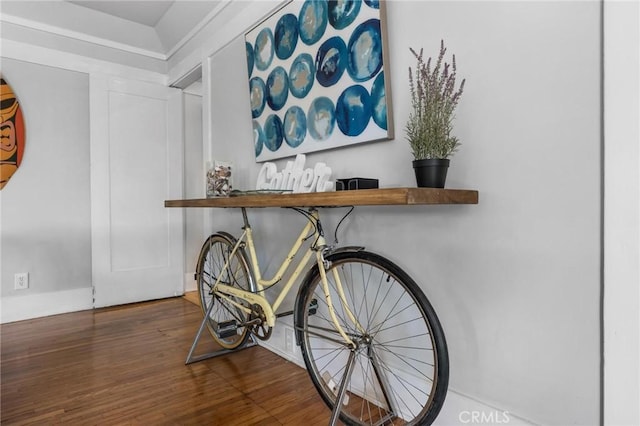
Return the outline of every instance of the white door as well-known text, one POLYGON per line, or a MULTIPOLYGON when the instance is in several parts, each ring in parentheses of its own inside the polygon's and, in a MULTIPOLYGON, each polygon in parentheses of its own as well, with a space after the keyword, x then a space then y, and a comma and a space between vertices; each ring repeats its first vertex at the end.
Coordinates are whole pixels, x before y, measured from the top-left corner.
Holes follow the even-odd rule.
POLYGON ((160 85, 92 74, 90 89, 92 246, 92 274, 94 290, 94 307, 100 307, 170 297, 183 294, 183 233, 182 210, 164 208, 164 200, 182 198, 183 151, 181 91, 160 85))

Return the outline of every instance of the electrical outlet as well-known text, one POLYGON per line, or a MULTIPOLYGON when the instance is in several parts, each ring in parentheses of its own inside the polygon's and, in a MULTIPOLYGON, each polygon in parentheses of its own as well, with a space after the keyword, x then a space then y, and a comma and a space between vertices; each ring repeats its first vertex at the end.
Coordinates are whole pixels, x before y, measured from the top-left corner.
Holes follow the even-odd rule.
POLYGON ((23 272, 25 273, 16 273, 14 276, 14 289, 19 290, 23 289, 27 289, 29 286, 29 276, 27 272, 23 272))
POLYGON ((288 327, 284 327, 285 335, 285 351, 291 354, 295 353, 294 352, 294 341, 295 339, 294 334, 294 330, 288 327))

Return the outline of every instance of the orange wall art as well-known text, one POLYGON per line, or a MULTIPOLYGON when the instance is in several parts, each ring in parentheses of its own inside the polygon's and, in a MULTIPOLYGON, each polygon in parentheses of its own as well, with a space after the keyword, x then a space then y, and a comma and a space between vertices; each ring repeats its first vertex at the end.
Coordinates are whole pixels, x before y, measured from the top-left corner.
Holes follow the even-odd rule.
POLYGON ((20 165, 23 156, 25 145, 25 131, 22 113, 18 100, 12 89, 0 74, 0 93, 1 97, 0 110, 0 191, 4 187, 17 170, 20 165))

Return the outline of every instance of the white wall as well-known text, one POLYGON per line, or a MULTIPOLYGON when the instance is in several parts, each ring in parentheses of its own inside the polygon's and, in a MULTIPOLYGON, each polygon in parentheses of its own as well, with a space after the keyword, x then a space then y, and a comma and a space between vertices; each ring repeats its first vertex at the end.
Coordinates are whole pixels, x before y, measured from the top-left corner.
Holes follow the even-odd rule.
POLYGON ((88 75, 15 60, 2 59, 2 75, 13 87, 24 113, 26 133, 26 148, 20 168, 1 192, 2 228, 0 243, 2 247, 1 295, 2 299, 2 322, 32 317, 34 308, 44 315, 91 307, 91 265, 89 159, 89 98, 88 75), (29 272, 29 289, 14 291, 14 273, 29 272), (64 294, 59 305, 54 293, 64 294))
POLYGON ((640 131, 638 118, 640 114, 640 7, 638 2, 604 1, 604 47, 605 51, 604 74, 604 134, 605 138, 604 167, 605 174, 604 213, 605 247, 604 270, 605 283, 603 296, 604 316, 604 420, 606 425, 640 425, 640 298, 638 284, 640 280, 640 131))
MULTIPOLYGON (((463 144, 449 171, 448 186, 480 190, 479 206, 384 207, 360 208, 345 224, 342 244, 362 243, 400 263, 417 279, 439 313, 451 351, 451 390, 536 423, 589 425, 599 423, 600 380, 600 208, 601 202, 600 157, 600 5, 595 2, 391 2, 387 6, 396 140, 363 145, 309 155, 308 162, 326 161, 338 177, 363 176, 379 178, 382 186, 413 186, 410 151, 401 133, 409 111, 407 67, 414 65, 408 47, 421 47, 435 56, 441 37, 457 58, 459 74, 467 78, 467 88, 457 113, 456 132, 463 144)), ((252 142, 246 82, 242 33, 252 22, 235 21, 235 31, 221 23, 213 43, 205 65, 205 115, 205 133, 212 141, 210 157, 233 160, 245 188, 253 188, 259 165, 253 163, 252 142)), ((261 210, 252 214, 255 228, 263 229, 257 238, 269 271, 282 252, 279 243, 289 243, 293 234, 278 235, 274 229, 296 215, 278 210, 261 210), (262 237, 276 238, 267 245, 262 237)), ((211 212, 211 227, 239 231, 240 218, 229 210, 211 212)), ((329 223, 335 225, 338 213, 330 213, 329 223)), ((441 422, 461 422, 455 415, 441 422)))

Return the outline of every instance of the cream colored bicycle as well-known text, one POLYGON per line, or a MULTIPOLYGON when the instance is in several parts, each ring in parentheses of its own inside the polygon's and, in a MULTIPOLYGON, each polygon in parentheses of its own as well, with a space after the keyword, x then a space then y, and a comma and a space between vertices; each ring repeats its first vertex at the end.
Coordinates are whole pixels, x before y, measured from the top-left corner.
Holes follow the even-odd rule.
POLYGON ((232 350, 244 347, 251 336, 264 341, 270 337, 284 299, 305 271, 296 298, 293 312, 296 339, 311 379, 324 401, 332 411, 331 424, 335 424, 338 417, 346 424, 365 425, 402 424, 431 424, 441 409, 447 389, 449 372, 447 347, 443 331, 433 308, 414 280, 398 266, 384 257, 357 247, 332 248, 326 244, 318 209, 294 209, 306 217, 306 223, 272 279, 263 278, 246 209, 242 208, 244 223, 242 234, 237 239, 225 232, 215 233, 206 240, 199 255, 196 275, 201 304, 209 330, 216 341, 224 348, 232 350), (283 286, 271 304, 265 296, 266 291, 281 283, 283 286), (291 275, 283 282, 292 267, 291 275))

